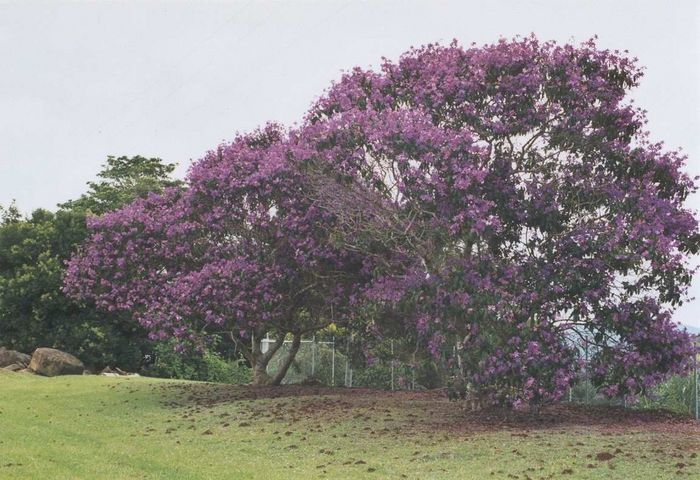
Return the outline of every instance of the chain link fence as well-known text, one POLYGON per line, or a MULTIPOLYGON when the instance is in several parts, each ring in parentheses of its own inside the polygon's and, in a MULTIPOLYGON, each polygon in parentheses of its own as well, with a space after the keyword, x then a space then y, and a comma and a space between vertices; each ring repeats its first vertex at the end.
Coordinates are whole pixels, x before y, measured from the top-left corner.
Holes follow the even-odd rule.
POLYGON ((700 373, 700 336, 695 336, 696 351, 691 360, 692 369, 688 375, 682 376, 677 375, 658 385, 650 392, 631 401, 623 397, 609 398, 603 395, 599 391, 588 379, 586 372, 588 364, 584 361, 584 369, 581 380, 569 389, 567 396, 564 400, 569 402, 590 405, 605 405, 635 408, 662 408, 693 416, 696 420, 700 420, 700 386, 698 385, 700 373))
MULTIPOLYGON (((299 349, 283 380, 283 384, 316 383, 331 386, 343 385, 342 370, 347 364, 347 357, 336 350, 336 343, 334 338, 327 340, 319 340, 314 337, 310 339, 302 339, 299 349)), ((273 374, 279 370, 281 364, 288 355, 292 344, 292 340, 286 340, 282 346, 268 364, 268 373, 273 374)), ((270 344, 275 343, 275 339, 265 338, 262 342, 262 351, 266 352, 270 344)))
MULTIPOLYGON (((411 353, 409 348, 399 340, 387 340, 376 345, 367 363, 353 362, 353 339, 350 335, 342 337, 313 337, 302 340, 299 350, 283 381, 287 384, 309 383, 330 386, 363 387, 391 390, 419 390, 443 387, 446 382, 447 363, 446 358, 436 360, 422 359, 417 360, 415 351, 411 353)), ((699 354, 692 359, 694 369, 688 376, 675 376, 655 388, 652 392, 631 402, 623 397, 607 398, 589 381, 586 372, 588 362, 584 362, 583 379, 569 389, 563 401, 588 405, 605 405, 640 408, 666 408, 681 413, 689 414, 700 420, 699 354)), ((291 340, 287 340, 268 365, 268 373, 275 373, 291 348, 291 340)), ((276 340, 268 338, 262 339, 262 350, 266 350, 276 340)), ((700 337, 696 337, 696 344, 700 353, 700 337)), ((582 352, 582 358, 587 359, 586 352, 582 352)))
MULTIPOLYGON (((350 336, 340 337, 331 337, 302 339, 300 347, 283 381, 284 384, 314 383, 330 386, 361 387, 377 388, 389 390, 420 390, 442 386, 439 362, 416 361, 415 354, 406 359, 399 355, 398 341, 390 340, 381 343, 370 357, 368 362, 353 362, 353 349, 358 347, 350 336)), ((284 344, 273 357, 268 366, 268 374, 275 374, 291 349, 292 340, 285 340, 284 344)), ((268 337, 262 340, 261 350, 265 351, 276 341, 268 337)))

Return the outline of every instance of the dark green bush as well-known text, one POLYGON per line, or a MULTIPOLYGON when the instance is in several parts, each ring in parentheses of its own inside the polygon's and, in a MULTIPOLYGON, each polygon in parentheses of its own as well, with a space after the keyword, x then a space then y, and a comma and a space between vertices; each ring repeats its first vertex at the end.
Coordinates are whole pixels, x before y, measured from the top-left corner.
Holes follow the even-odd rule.
POLYGON ((354 370, 353 379, 353 386, 358 386, 371 388, 390 389, 391 387, 391 369, 390 364, 386 364, 378 362, 362 368, 354 370))
POLYGON ((206 350, 202 353, 191 352, 187 353, 179 353, 175 351, 173 342, 155 343, 154 350, 155 363, 143 370, 145 374, 156 377, 235 384, 245 384, 250 382, 251 376, 250 369, 242 359, 230 360, 223 357, 213 349, 206 350))

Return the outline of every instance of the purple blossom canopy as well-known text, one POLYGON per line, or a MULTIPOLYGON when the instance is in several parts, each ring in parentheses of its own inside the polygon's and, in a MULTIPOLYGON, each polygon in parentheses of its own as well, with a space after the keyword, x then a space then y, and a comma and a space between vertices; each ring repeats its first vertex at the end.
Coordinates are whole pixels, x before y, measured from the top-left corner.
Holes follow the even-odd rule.
POLYGON ((590 353, 589 376, 610 395, 633 395, 684 369, 692 349, 688 337, 671 322, 672 310, 684 300, 692 274, 687 258, 698 249, 698 221, 683 202, 696 185, 683 171, 685 156, 649 139, 644 112, 625 97, 641 78, 641 69, 623 53, 599 49, 592 40, 576 47, 528 38, 479 47, 429 45, 408 51, 396 62, 386 60, 378 71, 354 69, 335 84, 314 104, 300 126, 288 132, 272 125, 211 151, 190 169, 186 190, 168 190, 91 221, 92 236, 68 265, 66 290, 109 309, 126 309, 157 338, 188 335, 208 329, 299 332, 362 315, 375 331, 396 329, 419 338, 435 354, 448 342, 457 343, 470 383, 495 402, 536 404, 560 398, 578 374, 582 347, 590 353))

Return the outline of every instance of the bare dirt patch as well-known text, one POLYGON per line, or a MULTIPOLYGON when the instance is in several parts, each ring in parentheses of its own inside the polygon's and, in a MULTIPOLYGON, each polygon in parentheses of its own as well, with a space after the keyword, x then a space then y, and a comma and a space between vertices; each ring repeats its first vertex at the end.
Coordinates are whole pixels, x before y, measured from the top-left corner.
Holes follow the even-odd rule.
POLYGON ((405 421, 401 427, 423 431, 467 434, 475 432, 513 430, 515 435, 526 437, 534 430, 565 430, 582 427, 610 433, 632 431, 683 433, 700 436, 700 424, 688 417, 661 410, 639 410, 605 406, 590 406, 562 403, 544 407, 538 415, 499 408, 489 408, 473 412, 461 407, 458 403, 448 402, 442 390, 415 392, 391 392, 369 389, 295 385, 272 387, 248 387, 201 383, 185 384, 166 384, 158 386, 164 404, 173 407, 183 407, 194 413, 223 404, 241 404, 252 419, 263 417, 281 421, 322 420, 330 415, 337 419, 343 417, 376 423, 378 417, 383 417, 385 426, 372 425, 369 430, 380 434, 396 430, 397 424, 390 428, 398 411, 405 421), (256 400, 275 400, 261 404, 256 400), (294 401, 302 397, 304 402, 294 401))

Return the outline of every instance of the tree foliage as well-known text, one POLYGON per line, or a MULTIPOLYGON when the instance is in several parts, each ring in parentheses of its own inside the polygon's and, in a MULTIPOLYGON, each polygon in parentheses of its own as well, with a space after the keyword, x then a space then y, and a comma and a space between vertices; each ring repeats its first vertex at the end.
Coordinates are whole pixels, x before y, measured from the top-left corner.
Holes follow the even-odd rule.
POLYGON ((67 290, 74 296, 93 299, 97 305, 111 311, 128 311, 148 330, 152 339, 176 338, 198 342, 208 334, 225 332, 234 339, 252 366, 255 383, 280 383, 299 347, 301 336, 347 318, 349 301, 366 272, 361 256, 335 248, 319 225, 330 220, 324 211, 314 208, 304 194, 305 182, 294 161, 297 144, 276 126, 271 125, 263 130, 242 136, 210 153, 190 169, 186 190, 168 189, 161 195, 151 195, 114 212, 90 220, 91 237, 68 267, 66 279, 67 290), (288 335, 293 337, 291 352, 278 374, 271 378, 265 373, 268 362, 288 335), (266 353, 260 350, 259 340, 269 331, 278 340, 266 353))
MULTIPOLYGON (((456 345, 472 389, 495 403, 537 405, 559 398, 579 373, 579 343, 592 352, 592 380, 610 395, 634 395, 684 367, 690 352, 689 338, 671 323, 672 310, 683 301, 692 275, 687 258, 698 249, 697 220, 683 202, 696 186, 682 170, 685 157, 649 140, 644 113, 626 98, 641 77, 641 69, 624 54, 599 49, 593 40, 578 46, 543 43, 532 37, 477 47, 430 45, 409 51, 396 62, 386 60, 379 71, 354 69, 329 89, 311 109, 301 125, 287 132, 272 126, 218 147, 192 168, 187 189, 148 197, 90 223, 91 237, 70 265, 66 288, 75 296, 93 299, 104 308, 128 310, 157 338, 173 334, 182 338, 220 327, 243 339, 269 331, 297 336, 336 319, 361 319, 369 340, 388 331, 415 335, 435 355, 447 345, 456 345)), ((264 354, 248 352, 254 364, 265 365, 264 354)))
POLYGON ((158 158, 148 158, 138 155, 131 157, 124 156, 116 157, 110 155, 100 171, 97 175, 100 180, 96 182, 88 182, 89 190, 78 198, 59 205, 61 209, 80 212, 99 216, 129 203, 136 198, 144 197, 151 192, 160 192, 164 188, 180 186, 182 182, 171 178, 176 166, 175 164, 167 164, 158 158))
POLYGON ((449 338, 460 347, 467 376, 476 388, 496 402, 537 404, 559 398, 577 374, 577 350, 572 338, 591 347, 593 380, 611 395, 641 393, 669 373, 683 368, 691 352, 688 337, 671 322, 671 310, 682 302, 692 275, 687 256, 698 249, 697 220, 683 202, 696 186, 682 170, 686 157, 649 140, 644 113, 625 98, 641 77, 641 70, 627 56, 597 48, 593 40, 578 47, 540 42, 534 37, 475 48, 431 45, 407 52, 397 63, 386 61, 379 72, 355 69, 329 90, 310 111, 303 135, 318 152, 314 163, 331 166, 342 181, 316 191, 316 197, 341 219, 339 237, 347 249, 383 257, 367 298, 399 314, 406 327, 424 337, 434 353, 449 338))

